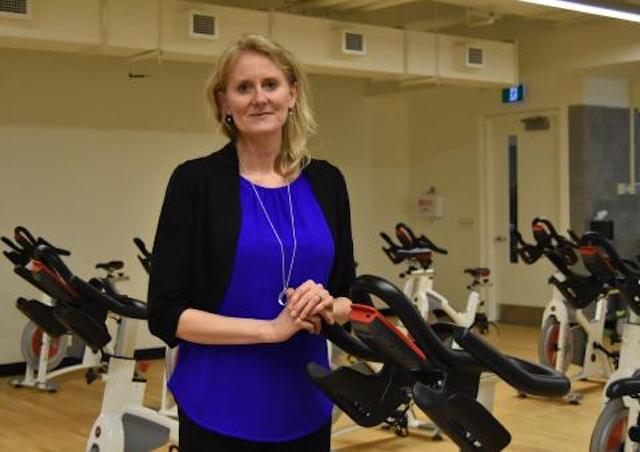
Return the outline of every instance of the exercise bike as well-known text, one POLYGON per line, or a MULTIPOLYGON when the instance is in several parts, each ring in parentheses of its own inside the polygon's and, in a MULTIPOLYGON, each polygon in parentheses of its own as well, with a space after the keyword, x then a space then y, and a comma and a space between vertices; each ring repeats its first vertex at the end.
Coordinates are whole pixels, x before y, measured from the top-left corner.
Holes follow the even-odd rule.
MULTIPOLYGON (((613 330, 607 328, 611 322, 608 318, 609 306, 615 303, 617 295, 616 289, 605 286, 592 276, 584 276, 569 268, 578 263, 579 238, 569 230, 570 239, 560 235, 549 220, 542 218, 535 218, 532 222, 532 231, 536 244, 532 245, 524 241, 521 235, 517 233, 518 253, 525 263, 531 265, 544 256, 555 266, 558 272, 549 279, 552 289, 552 296, 543 314, 538 345, 539 362, 563 373, 567 372, 571 364, 580 366, 581 370, 570 378, 573 380, 597 380, 606 381, 617 367, 619 353, 611 347, 620 341, 614 325, 613 330), (595 310, 590 316, 584 311, 595 303, 595 310), (606 331, 612 332, 608 335, 610 344, 605 345, 606 331), (580 287, 580 291, 576 293, 575 287, 580 287)), ((583 395, 572 391, 567 397, 568 403, 578 404, 583 395)))
POLYGON ((596 423, 592 436, 590 447, 591 452, 599 452, 613 450, 617 451, 624 450, 638 450, 640 441, 640 416, 636 412, 632 413, 628 406, 636 403, 640 396, 640 371, 636 370, 631 377, 622 378, 611 381, 607 386, 605 393, 607 401, 596 423), (626 439, 626 435, 635 444, 631 445, 626 439), (632 399, 625 403, 624 399, 632 399))
MULTIPOLYGON (((24 377, 10 380, 10 384, 17 388, 28 387, 52 393, 58 391, 60 385, 50 380, 65 374, 86 369, 86 378, 90 379, 94 369, 103 365, 100 354, 85 346, 80 363, 57 368, 66 356, 72 341, 73 333, 63 326, 50 320, 43 323, 48 327, 44 329, 37 321, 42 317, 50 317, 57 302, 40 287, 42 294, 40 300, 27 300, 23 298, 18 299, 16 305, 30 320, 24 327, 21 342, 21 351, 26 364, 24 377)), ((14 242, 6 237, 0 238, 11 250, 2 252, 15 266, 23 262, 28 262, 30 254, 39 243, 25 227, 17 226, 14 232, 14 242)), ((115 272, 123 267, 123 263, 118 261, 97 264, 95 268, 104 270, 108 273, 106 277, 112 284, 129 279, 124 274, 115 272)), ((71 252, 57 248, 59 256, 69 256, 71 252)), ((45 239, 39 239, 41 243, 51 246, 45 239)))
POLYGON ((603 236, 594 232, 587 232, 580 240, 580 253, 589 272, 604 284, 618 290, 619 296, 630 309, 628 320, 623 326, 622 341, 618 367, 610 376, 605 387, 603 406, 593 431, 590 443, 590 452, 622 451, 629 452, 637 450, 640 431, 637 426, 640 413, 640 404, 636 395, 638 391, 632 380, 637 379, 640 360, 638 345, 640 341, 640 269, 635 262, 621 258, 615 250, 603 236))
POLYGON ((357 277, 351 288, 350 297, 354 302, 351 318, 352 335, 339 325, 323 325, 322 334, 348 353, 363 360, 382 363, 382 368, 374 374, 365 374, 352 367, 342 367, 331 371, 314 363, 309 363, 307 371, 316 384, 347 414, 361 426, 372 427, 384 422, 392 414, 406 409, 412 400, 463 451, 499 451, 507 447, 511 439, 510 434, 484 406, 476 400, 481 372, 489 370, 511 385, 524 392, 545 396, 563 396, 570 388, 569 380, 558 372, 517 358, 504 356, 469 329, 451 323, 441 322, 429 325, 406 296, 389 282, 371 275, 357 277), (373 307, 372 295, 386 304, 400 320, 408 335, 404 333, 373 307), (463 349, 459 350, 449 347, 451 335, 463 349))
MULTIPOLYGON (((448 254, 447 250, 439 247, 423 235, 417 238, 411 229, 403 223, 396 225, 396 235, 402 246, 396 245, 385 232, 379 233, 388 246, 381 248, 394 264, 408 262, 409 269, 399 275, 406 280, 403 292, 412 302, 422 317, 427 321, 446 320, 467 327, 477 327, 480 332, 487 333, 489 323, 485 314, 477 311, 484 303, 478 292, 478 288, 491 286, 488 277, 490 273, 489 269, 483 268, 465 269, 465 273, 471 275, 472 281, 467 287, 470 291, 466 312, 458 312, 450 305, 447 299, 433 289, 433 284, 435 273, 432 267, 432 253, 448 254)), ((409 403, 405 410, 396 412, 392 417, 386 420, 384 426, 391 429, 399 436, 407 436, 410 430, 417 430, 436 440, 441 439, 441 431, 434 423, 418 420, 415 409, 415 404, 409 403)), ((490 412, 493 408, 496 378, 492 374, 486 373, 482 375, 478 397, 490 412)), ((372 374, 380 370, 380 365, 372 362, 351 362, 359 371, 372 374)), ((334 437, 354 430, 350 427, 334 432, 334 437)), ((391 314, 383 309, 382 313, 391 314)))
POLYGON ((424 235, 416 237, 412 230, 404 223, 398 223, 395 228, 395 234, 401 245, 398 245, 384 232, 379 233, 388 246, 381 248, 393 264, 408 263, 408 269, 400 274, 401 278, 406 279, 403 292, 414 304, 418 310, 425 319, 450 321, 464 327, 473 327, 483 334, 488 333, 490 323, 485 313, 481 311, 486 302, 480 296, 479 290, 486 287, 491 287, 489 268, 465 268, 463 272, 471 277, 471 282, 467 286, 469 293, 465 311, 460 312, 455 310, 444 296, 433 289, 435 272, 432 266, 434 253, 446 255, 449 251, 436 245, 424 235))
POLYGON ((56 301, 56 305, 51 309, 37 302, 31 304, 29 311, 42 327, 48 330, 53 325, 61 325, 81 337, 94 352, 100 352, 108 363, 107 372, 102 378, 106 381, 101 411, 91 430, 86 450, 91 452, 108 451, 121 451, 132 452, 157 448, 167 443, 178 444, 178 422, 142 405, 146 380, 137 374, 134 353, 137 326, 134 321, 146 319, 146 304, 120 294, 108 280, 95 278, 87 282, 72 273, 60 258, 59 249, 38 238, 35 246, 21 256, 28 258, 16 260, 15 272, 43 290, 56 301), (118 326, 113 354, 105 353, 105 347, 113 339, 105 325, 108 314, 118 316, 118 326))

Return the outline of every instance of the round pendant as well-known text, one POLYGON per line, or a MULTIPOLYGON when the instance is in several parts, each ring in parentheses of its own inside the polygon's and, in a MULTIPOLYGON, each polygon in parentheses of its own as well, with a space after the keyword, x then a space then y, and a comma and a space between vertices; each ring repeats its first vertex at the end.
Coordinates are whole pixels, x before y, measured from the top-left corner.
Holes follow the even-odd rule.
POLYGON ((285 297, 285 291, 283 290, 279 295, 277 300, 279 305, 284 306, 282 307, 286 306, 287 303, 285 297))

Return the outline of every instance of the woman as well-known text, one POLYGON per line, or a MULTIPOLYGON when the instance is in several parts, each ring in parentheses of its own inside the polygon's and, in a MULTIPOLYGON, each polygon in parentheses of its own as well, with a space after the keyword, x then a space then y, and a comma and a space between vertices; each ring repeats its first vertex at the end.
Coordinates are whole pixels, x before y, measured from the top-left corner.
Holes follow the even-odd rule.
POLYGON ((306 80, 299 65, 285 49, 263 36, 249 35, 237 41, 222 55, 206 92, 229 143, 216 153, 178 165, 169 182, 155 238, 149 290, 149 329, 172 347, 180 344, 180 357, 169 384, 180 408, 180 451, 225 450, 329 451, 331 403, 307 377, 305 368, 308 361, 327 365, 326 341, 319 334, 322 322, 343 324, 349 319, 351 301, 345 296, 355 275, 348 198, 345 181, 338 169, 324 161, 311 159, 305 146, 315 124, 308 105, 306 80))

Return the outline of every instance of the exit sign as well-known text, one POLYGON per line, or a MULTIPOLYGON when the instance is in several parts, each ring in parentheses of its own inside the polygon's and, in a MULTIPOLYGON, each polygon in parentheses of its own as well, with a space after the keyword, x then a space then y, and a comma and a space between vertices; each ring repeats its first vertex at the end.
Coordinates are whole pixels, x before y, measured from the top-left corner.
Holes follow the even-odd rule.
POLYGON ((523 84, 519 84, 511 87, 505 88, 502 91, 502 103, 515 103, 524 101, 525 88, 523 84))

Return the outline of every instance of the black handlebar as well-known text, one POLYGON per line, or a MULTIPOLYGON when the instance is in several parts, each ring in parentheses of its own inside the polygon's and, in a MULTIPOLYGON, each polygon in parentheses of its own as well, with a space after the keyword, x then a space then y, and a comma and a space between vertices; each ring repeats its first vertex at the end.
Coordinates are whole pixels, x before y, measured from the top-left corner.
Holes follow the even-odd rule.
POLYGON ((476 362, 466 352, 450 349, 445 345, 434 331, 425 321, 415 307, 399 289, 389 282, 381 278, 370 275, 362 275, 353 282, 350 291, 350 297, 354 302, 372 306, 370 295, 374 295, 386 303, 399 318, 422 351, 428 354, 431 360, 445 366, 451 366, 460 367, 468 370, 477 369, 476 362))
POLYGON ((369 295, 375 295, 390 307, 399 318, 420 349, 429 357, 429 361, 459 372, 475 372, 483 370, 491 370, 517 389, 530 394, 554 397, 566 394, 570 388, 569 380, 562 374, 555 370, 504 355, 473 333, 470 329, 447 323, 439 323, 439 334, 425 321, 415 307, 399 289, 384 279, 369 275, 357 277, 351 287, 351 297, 354 302, 371 305, 369 295), (448 347, 442 339, 446 332, 452 334, 464 350, 455 350, 448 347))
POLYGON ((33 234, 28 229, 23 226, 17 226, 14 230, 14 237, 15 243, 6 237, 1 237, 2 242, 9 246, 14 252, 22 255, 22 258, 31 258, 36 248, 40 245, 44 245, 55 252, 58 256, 69 256, 72 254, 67 250, 56 247, 42 237, 35 238, 33 234))
MULTIPOLYGON (((14 272, 52 298, 52 306, 46 305, 35 300, 18 299, 17 306, 26 316, 46 331, 60 335, 67 331, 75 333, 95 352, 101 349, 110 341, 111 337, 105 323, 109 311, 121 316, 142 319, 147 317, 146 304, 116 292, 111 275, 101 279, 95 278, 87 282, 75 275, 63 261, 61 257, 70 255, 69 251, 56 247, 41 237, 36 238, 29 230, 22 226, 17 226, 14 231, 14 241, 2 236, 2 242, 11 249, 3 253, 14 263, 14 272)), ((95 266, 111 272, 121 269, 124 264, 120 261, 111 261, 95 266)))
POLYGON ((429 248, 434 252, 445 255, 448 255, 448 250, 437 245, 423 234, 418 237, 414 234, 410 227, 404 223, 401 222, 396 225, 396 235, 405 247, 412 247, 416 246, 429 248))
POLYGON ((599 280, 605 287, 618 289, 619 295, 633 312, 640 315, 640 271, 635 264, 631 265, 628 261, 622 258, 608 241, 598 232, 586 232, 580 240, 580 252, 585 266, 593 276, 599 280))
MULTIPOLYGON (((396 236, 400 244, 396 244, 386 233, 382 232, 379 234, 387 245, 381 248, 393 264, 398 264, 408 259, 416 263, 425 270, 431 266, 432 262, 432 253, 435 252, 441 254, 448 254, 447 250, 436 245, 424 235, 417 237, 409 227, 403 223, 397 223, 395 230, 396 236)), ((402 273, 401 277, 406 274, 402 273)))
POLYGON ((488 343, 480 338, 469 329, 457 327, 453 330, 456 342, 467 350, 488 369, 520 391, 527 394, 551 397, 560 397, 568 393, 570 389, 570 382, 564 375, 553 369, 536 364, 514 357, 508 357, 502 354, 488 343))
POLYGON ((144 242, 141 238, 137 237, 136 236, 133 240, 134 243, 137 247, 143 256, 147 258, 151 258, 151 253, 148 251, 144 242))
POLYGON ((533 264, 544 255, 548 257, 553 263, 560 262, 562 266, 571 266, 578 262, 578 256, 576 251, 579 247, 577 237, 573 231, 568 230, 570 240, 559 234, 553 225, 548 219, 541 217, 535 217, 531 224, 533 236, 536 242, 535 245, 525 242, 518 230, 513 232, 517 241, 517 246, 516 250, 524 262, 528 264, 533 264))
POLYGON ((134 243, 140 252, 140 253, 137 257, 140 262, 148 274, 151 270, 151 264, 152 254, 147 249, 145 244, 143 240, 137 237, 136 236, 133 240, 134 243))
POLYGON ((623 378, 614 381, 609 384, 606 391, 606 396, 611 399, 615 399, 620 398, 626 396, 635 396, 637 397, 640 393, 640 378, 636 377, 630 377, 628 378, 623 378))

